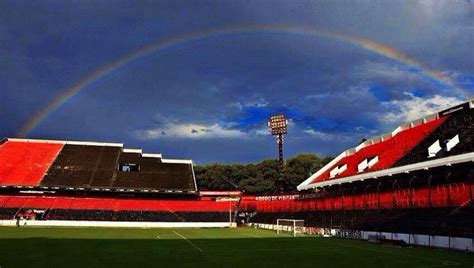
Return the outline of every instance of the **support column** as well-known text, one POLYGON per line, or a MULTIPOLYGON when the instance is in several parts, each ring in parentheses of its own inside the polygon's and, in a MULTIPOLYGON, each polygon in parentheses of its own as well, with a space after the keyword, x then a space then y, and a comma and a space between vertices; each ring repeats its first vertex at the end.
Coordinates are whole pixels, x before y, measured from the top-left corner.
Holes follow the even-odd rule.
POLYGON ((410 178, 408 187, 409 193, 409 209, 409 243, 410 245, 411 236, 412 236, 414 232, 413 229, 413 225, 415 221, 415 219, 414 221, 415 215, 413 209, 413 189, 412 184, 415 179, 415 176, 409 176, 412 178, 410 178))
POLYGON ((278 134, 277 136, 278 152, 278 160, 281 166, 282 164, 283 166, 283 134, 278 134))

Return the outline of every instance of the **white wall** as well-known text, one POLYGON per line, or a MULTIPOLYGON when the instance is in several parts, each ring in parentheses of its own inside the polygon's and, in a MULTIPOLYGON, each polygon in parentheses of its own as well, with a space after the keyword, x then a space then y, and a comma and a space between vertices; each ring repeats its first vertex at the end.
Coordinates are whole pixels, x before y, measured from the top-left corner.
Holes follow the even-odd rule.
MULTIPOLYGON (((357 230, 353 231, 349 230, 343 230, 351 233, 343 237, 348 238, 366 240, 368 239, 369 235, 380 235, 385 236, 386 239, 398 240, 402 240, 406 243, 411 245, 432 247, 450 249, 474 252, 474 239, 457 237, 434 236, 415 234, 395 233, 383 232, 361 231, 357 230), (353 233, 353 237, 349 236, 353 233)), ((317 228, 305 227, 304 232, 314 234, 314 230, 317 230, 317 234, 322 235, 326 235, 339 236, 341 229, 317 228)), ((276 230, 277 226, 272 224, 264 224, 254 223, 250 225, 264 229, 276 230)))
MULTIPOLYGON (((231 224, 228 222, 136 222, 114 221, 66 221, 50 220, 46 221, 24 220, 20 221, 21 226, 27 226, 68 227, 126 227, 149 228, 214 228, 235 227, 235 223, 231 224)), ((16 226, 16 220, 0 220, 0 226, 16 226)))

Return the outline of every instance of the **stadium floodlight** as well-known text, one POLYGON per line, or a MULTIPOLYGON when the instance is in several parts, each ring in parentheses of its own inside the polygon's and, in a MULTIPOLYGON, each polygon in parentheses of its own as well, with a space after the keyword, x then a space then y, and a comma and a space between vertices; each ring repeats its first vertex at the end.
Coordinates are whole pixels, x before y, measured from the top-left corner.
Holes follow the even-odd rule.
POLYGON ((276 140, 278 147, 278 160, 282 165, 283 163, 283 134, 287 134, 288 120, 285 119, 284 115, 280 114, 276 115, 274 115, 269 118, 268 123, 268 127, 270 131, 271 135, 276 136, 276 140))

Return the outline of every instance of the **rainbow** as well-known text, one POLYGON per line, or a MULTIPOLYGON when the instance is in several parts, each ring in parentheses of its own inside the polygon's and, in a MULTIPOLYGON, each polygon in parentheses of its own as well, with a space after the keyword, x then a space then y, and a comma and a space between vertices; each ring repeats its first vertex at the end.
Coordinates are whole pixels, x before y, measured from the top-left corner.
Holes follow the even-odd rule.
POLYGON ((419 62, 396 50, 370 40, 337 33, 322 29, 290 25, 247 25, 235 27, 209 30, 180 35, 156 42, 138 49, 110 63, 103 66, 87 75, 81 80, 61 91, 62 93, 57 96, 44 107, 27 120, 18 131, 17 136, 22 137, 26 136, 52 113, 89 86, 117 69, 122 67, 135 60, 146 56, 150 54, 159 52, 178 45, 212 37, 229 35, 243 33, 269 33, 303 35, 333 39, 354 45, 387 58, 392 59, 410 66, 415 69, 422 75, 428 78, 448 87, 464 97, 466 93, 455 85, 451 79, 438 72, 429 69, 419 62))

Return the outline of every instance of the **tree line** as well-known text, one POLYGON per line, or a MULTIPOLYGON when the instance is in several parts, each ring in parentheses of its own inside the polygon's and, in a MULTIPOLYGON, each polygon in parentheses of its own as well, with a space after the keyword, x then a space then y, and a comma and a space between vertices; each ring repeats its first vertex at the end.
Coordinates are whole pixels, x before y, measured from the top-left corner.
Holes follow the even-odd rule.
POLYGON ((281 167, 277 160, 266 160, 253 164, 220 164, 198 165, 194 167, 197 182, 199 190, 238 190, 252 194, 267 194, 295 192, 298 185, 333 159, 330 157, 325 157, 321 158, 312 153, 304 153, 288 159, 284 163, 281 167))

